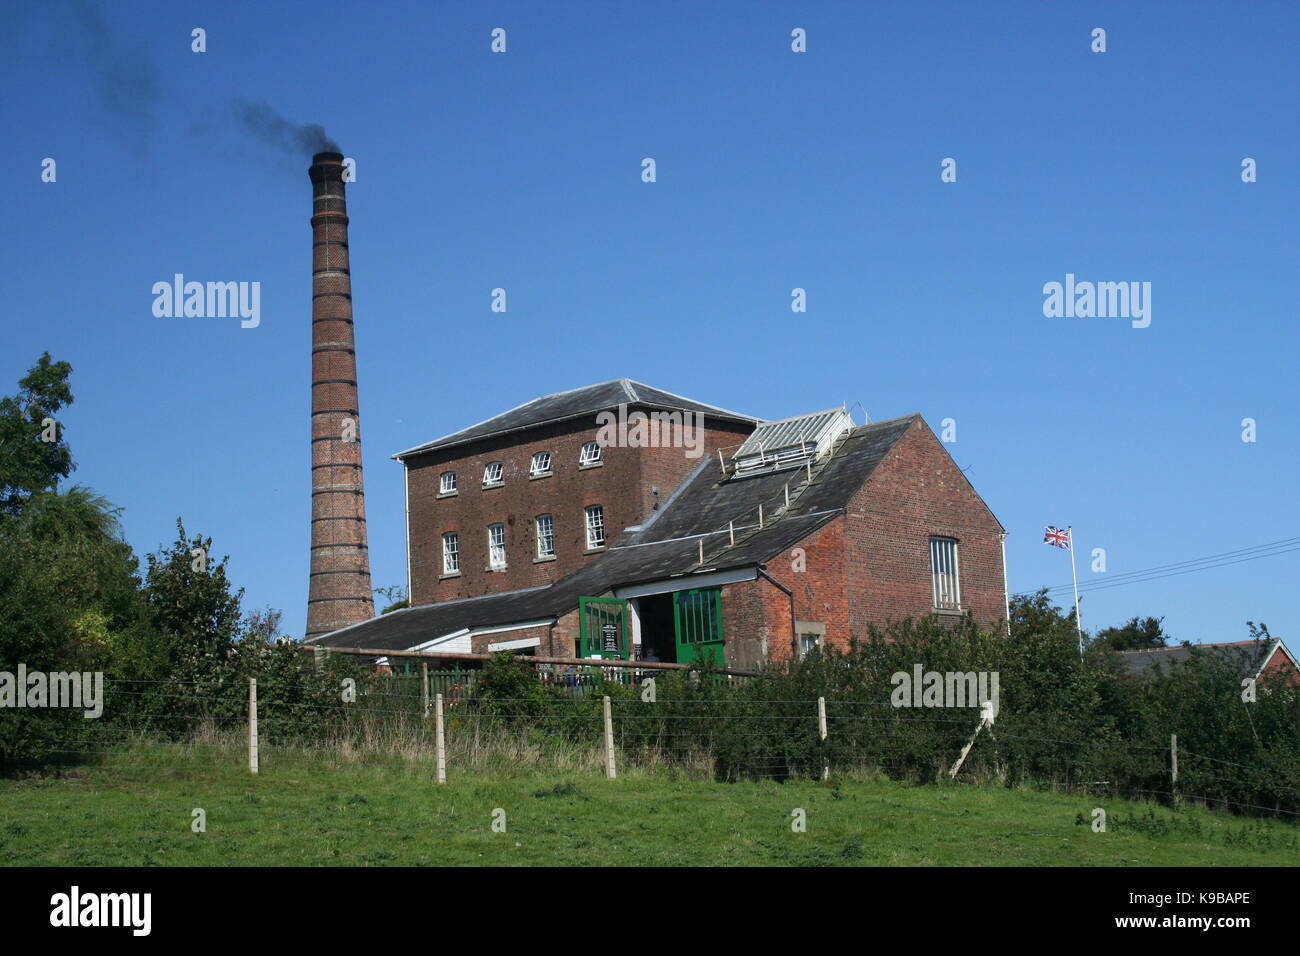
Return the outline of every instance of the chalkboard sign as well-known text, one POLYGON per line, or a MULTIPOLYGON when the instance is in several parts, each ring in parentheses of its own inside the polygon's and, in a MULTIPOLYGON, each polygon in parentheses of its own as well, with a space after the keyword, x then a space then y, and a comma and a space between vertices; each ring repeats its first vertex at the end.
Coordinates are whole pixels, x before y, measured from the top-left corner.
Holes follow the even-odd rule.
POLYGON ((607 623, 601 627, 603 642, 602 647, 604 651, 609 652, 618 653, 619 649, 618 638, 618 634, 619 628, 617 624, 611 623, 607 623))

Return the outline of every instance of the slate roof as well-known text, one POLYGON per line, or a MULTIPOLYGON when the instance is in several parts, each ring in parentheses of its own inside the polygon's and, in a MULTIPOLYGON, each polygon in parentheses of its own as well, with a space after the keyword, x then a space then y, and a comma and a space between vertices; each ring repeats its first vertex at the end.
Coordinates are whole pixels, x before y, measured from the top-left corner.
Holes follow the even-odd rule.
POLYGON ((1187 662, 1198 654, 1229 663, 1244 677, 1255 677, 1277 648, 1281 640, 1267 640, 1195 645, 1181 645, 1162 648, 1131 650, 1118 652, 1128 674, 1136 676, 1153 675, 1159 671, 1167 673, 1176 666, 1187 662))
POLYGON ((537 398, 475 425, 397 453, 391 457, 398 460, 427 451, 449 447, 539 426, 583 417, 624 404, 657 409, 699 412, 708 418, 754 423, 762 420, 687 398, 628 379, 622 378, 537 398))
POLYGON ((625 530, 606 552, 549 586, 402 609, 313 639, 312 644, 396 650, 405 649, 460 630, 558 617, 577 607, 579 596, 598 596, 615 588, 695 573, 747 567, 765 562, 791 547, 843 512, 850 500, 919 414, 856 428, 838 446, 833 456, 814 468, 814 482, 803 489, 803 465, 724 481, 717 460, 705 457, 644 525, 625 530), (795 496, 788 512, 783 510, 787 482, 795 496), (764 504, 764 527, 757 528, 759 503, 764 504), (736 521, 735 545, 730 544, 729 521, 736 521), (705 562, 699 563, 700 540, 705 543, 705 562))

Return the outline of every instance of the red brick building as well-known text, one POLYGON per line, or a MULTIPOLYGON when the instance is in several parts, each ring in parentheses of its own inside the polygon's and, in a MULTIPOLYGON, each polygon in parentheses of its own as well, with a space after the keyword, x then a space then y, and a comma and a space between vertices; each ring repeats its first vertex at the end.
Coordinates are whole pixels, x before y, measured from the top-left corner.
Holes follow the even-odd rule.
POLYGON ((841 408, 765 422, 624 379, 539 398, 472 427, 395 455, 406 469, 411 607, 318 637, 317 645, 458 653, 508 649, 554 657, 612 656, 687 662, 705 657, 741 668, 865 634, 869 625, 927 615, 971 616, 988 627, 1006 619, 1002 526, 918 414, 860 426, 841 408))

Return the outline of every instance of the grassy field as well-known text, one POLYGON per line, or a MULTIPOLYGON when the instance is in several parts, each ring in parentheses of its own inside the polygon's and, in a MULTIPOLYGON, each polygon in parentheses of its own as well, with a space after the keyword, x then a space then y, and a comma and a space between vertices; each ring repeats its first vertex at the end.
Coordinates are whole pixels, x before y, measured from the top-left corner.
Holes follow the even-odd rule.
POLYGON ((9 865, 796 865, 1294 865, 1300 857, 1300 826, 1289 822, 1240 818, 1196 808, 1179 809, 1105 798, 965 784, 917 787, 879 779, 721 784, 699 776, 631 770, 613 782, 588 765, 517 772, 452 770, 449 784, 437 787, 425 762, 332 759, 268 753, 259 777, 249 775, 234 753, 156 746, 111 757, 99 766, 0 781, 0 860, 9 865), (1107 810, 1108 832, 1095 834, 1089 824, 1094 806, 1107 810), (193 809, 206 813, 206 833, 191 832, 193 809), (806 813, 806 833, 791 830, 796 807, 806 813), (493 831, 494 811, 504 811, 504 832, 493 831))

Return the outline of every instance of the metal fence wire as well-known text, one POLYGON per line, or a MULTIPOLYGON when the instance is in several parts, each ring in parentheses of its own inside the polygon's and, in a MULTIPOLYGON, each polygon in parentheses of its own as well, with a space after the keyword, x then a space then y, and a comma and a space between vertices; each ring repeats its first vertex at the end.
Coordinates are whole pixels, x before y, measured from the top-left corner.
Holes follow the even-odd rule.
POLYGON ((313 678, 230 681, 106 681, 105 718, 78 722, 75 737, 52 751, 65 763, 84 763, 124 772, 209 768, 245 760, 251 773, 276 772, 277 765, 337 770, 340 762, 370 755, 397 755, 443 783, 451 776, 558 761, 569 767, 588 767, 614 779, 628 767, 686 767, 722 780, 820 778, 843 774, 882 774, 895 779, 969 781, 1201 802, 1242 812, 1300 817, 1300 775, 1295 764, 1243 760, 1180 746, 1176 735, 1161 741, 1126 740, 1060 719, 976 709, 896 708, 886 701, 847 698, 759 699, 723 693, 732 678, 679 682, 674 696, 657 696, 646 672, 592 666, 589 673, 555 671, 507 696, 485 687, 480 671, 452 669, 333 683, 313 678), (187 768, 167 764, 179 754, 187 756, 187 768))

